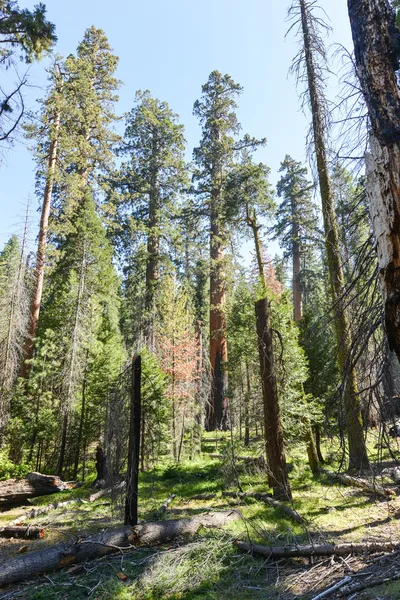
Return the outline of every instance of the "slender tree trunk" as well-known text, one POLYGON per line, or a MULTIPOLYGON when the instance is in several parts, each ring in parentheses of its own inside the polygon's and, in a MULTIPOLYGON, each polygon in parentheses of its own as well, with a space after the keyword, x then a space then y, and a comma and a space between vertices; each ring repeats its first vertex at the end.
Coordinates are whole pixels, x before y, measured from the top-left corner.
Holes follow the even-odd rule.
POLYGON ((131 398, 130 421, 129 440, 128 461, 127 484, 125 510, 125 525, 136 525, 138 522, 138 490, 139 468, 140 444, 141 420, 141 356, 136 356, 132 362, 132 385, 131 398))
POLYGON ((247 391, 244 395, 244 407, 245 413, 244 417, 245 421, 245 428, 244 445, 248 448, 250 441, 250 411, 251 385, 250 378, 249 365, 246 360, 246 375, 247 391))
POLYGON ((30 318, 23 355, 23 361, 21 375, 24 379, 28 379, 35 347, 35 340, 39 319, 43 289, 47 241, 48 226, 51 207, 51 200, 55 177, 57 159, 59 128, 60 130, 60 110, 56 109, 54 135, 50 145, 48 166, 41 215, 35 271, 34 284, 30 312, 30 318))
POLYGON ((320 468, 317 451, 312 428, 308 418, 304 418, 303 422, 305 427, 305 439, 306 445, 309 464, 311 470, 314 475, 318 475, 320 471, 320 468))
POLYGON ((67 438, 68 422, 68 412, 65 412, 63 420, 62 431, 61 444, 57 472, 58 476, 61 477, 63 471, 65 459, 66 447, 67 438))
POLYGON ((350 327, 343 300, 344 284, 343 270, 341 264, 337 220, 334 204, 331 181, 329 173, 325 137, 325 129, 322 105, 315 66, 311 42, 310 21, 309 9, 305 0, 300 0, 301 17, 311 108, 315 150, 320 189, 324 225, 326 250, 330 279, 331 291, 334 307, 335 329, 338 347, 338 360, 343 379, 345 383, 344 396, 344 403, 349 451, 349 470, 361 470, 369 466, 369 462, 363 433, 361 411, 356 372, 354 367, 349 364, 352 344, 350 327))
POLYGON ((385 328, 390 349, 394 351, 400 360, 400 166, 400 95, 397 72, 399 68, 400 46, 400 32, 396 26, 394 11, 386 0, 348 0, 348 8, 354 44, 357 72, 368 110, 372 130, 369 152, 366 157, 367 183, 367 192, 377 248, 381 287, 383 296, 385 315, 385 328))
POLYGON ((85 418, 86 402, 86 392, 87 382, 88 366, 89 350, 87 350, 86 357, 84 375, 82 386, 82 400, 77 441, 76 445, 75 462, 74 464, 73 479, 77 479, 81 445, 82 443, 83 427, 85 418))
POLYGON ((257 331, 264 409, 264 421, 266 448, 269 472, 269 485, 273 488, 274 497, 283 500, 291 500, 290 484, 287 475, 287 471, 282 430, 273 352, 272 332, 269 315, 268 300, 264 298, 256 302, 255 306, 256 310, 257 331))
POLYGON ((211 221, 210 254, 211 261, 210 270, 210 353, 211 375, 211 401, 207 408, 206 421, 206 430, 227 429, 227 396, 228 380, 227 363, 228 357, 226 331, 227 327, 226 318, 226 293, 225 250, 222 240, 222 234, 217 211, 217 199, 212 198, 211 221))
POLYGON ((322 454, 321 447, 321 429, 319 424, 316 424, 314 428, 315 432, 315 442, 318 459, 320 463, 320 464, 324 464, 325 461, 322 454))
POLYGON ((300 322, 302 318, 302 296, 300 280, 301 265, 300 254, 300 248, 299 243, 295 242, 293 244, 293 258, 292 256, 293 264, 293 294, 294 316, 294 322, 300 322))

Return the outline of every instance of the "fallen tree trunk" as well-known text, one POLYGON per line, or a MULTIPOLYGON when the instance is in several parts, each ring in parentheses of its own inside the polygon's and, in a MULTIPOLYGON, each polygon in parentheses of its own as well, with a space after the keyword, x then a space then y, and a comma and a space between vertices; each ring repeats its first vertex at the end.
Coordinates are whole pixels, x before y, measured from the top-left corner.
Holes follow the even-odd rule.
POLYGON ((22 581, 37 574, 56 570, 71 565, 134 547, 158 545, 175 539, 184 535, 194 535, 203 527, 208 528, 219 527, 240 518, 242 514, 238 511, 224 511, 222 512, 213 512, 189 518, 145 523, 130 527, 125 527, 118 530, 109 531, 85 540, 81 540, 71 545, 61 544, 53 547, 31 552, 25 555, 3 561, 0 565, 0 586, 22 581))
POLYGON ((333 473, 324 469, 320 471, 333 480, 337 480, 345 485, 357 487, 362 489, 368 493, 372 493, 385 498, 396 495, 395 491, 391 489, 387 489, 380 485, 375 483, 371 483, 366 480, 354 477, 347 474, 341 473, 333 473))
POLYGON ((275 508, 278 508, 293 520, 299 523, 303 523, 304 520, 298 512, 291 508, 287 506, 281 502, 274 499, 265 493, 255 492, 222 492, 223 497, 246 498, 254 498, 263 502, 275 508))
POLYGON ((23 479, 11 479, 0 482, 0 506, 4 505, 21 503, 30 498, 56 493, 70 488, 71 486, 62 481, 58 476, 50 475, 45 475, 38 473, 30 473, 23 479))
POLYGON ((108 496, 111 495, 116 492, 121 491, 126 487, 126 483, 127 482, 123 481, 117 485, 111 488, 103 489, 93 494, 89 497, 89 501, 92 502, 104 496, 108 496))
POLYGON ((249 543, 236 540, 233 543, 239 550, 266 557, 273 559, 290 558, 317 556, 323 557, 330 556, 345 556, 351 554, 359 554, 383 552, 391 552, 400 548, 400 544, 391 542, 383 543, 367 543, 357 544, 345 543, 336 545, 330 544, 316 545, 294 546, 291 545, 278 547, 272 547, 249 543))
POLYGON ((10 526, 19 525, 23 523, 28 519, 32 519, 37 517, 48 513, 52 510, 63 508, 69 505, 77 503, 84 503, 88 502, 80 498, 61 502, 55 502, 43 507, 33 508, 14 520, 7 525, 10 526))
POLYGON ((7 526, 0 529, 0 537, 7 538, 13 538, 36 539, 43 538, 45 534, 45 530, 41 527, 23 526, 7 526))
POLYGON ((159 511, 161 513, 166 512, 167 509, 169 505, 174 499, 176 496, 176 494, 171 494, 168 498, 163 504, 160 508, 159 511))
POLYGON ((195 495, 190 497, 189 500, 208 500, 213 499, 218 495, 215 493, 203 493, 205 494, 201 494, 195 495))

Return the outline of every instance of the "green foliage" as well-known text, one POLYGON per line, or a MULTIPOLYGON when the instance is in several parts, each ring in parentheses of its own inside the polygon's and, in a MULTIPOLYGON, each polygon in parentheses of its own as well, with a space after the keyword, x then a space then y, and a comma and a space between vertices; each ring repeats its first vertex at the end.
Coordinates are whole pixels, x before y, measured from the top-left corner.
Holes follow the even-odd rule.
POLYGON ((9 60, 12 54, 14 48, 19 48, 22 58, 29 62, 40 59, 44 53, 50 50, 57 40, 55 33, 55 26, 46 19, 46 9, 45 5, 41 3, 36 6, 33 11, 26 9, 20 9, 17 1, 13 0, 0 0, 0 37, 2 45, 0 53, 0 62, 4 63, 5 59, 9 60))
POLYGON ((0 450, 0 480, 6 480, 12 478, 22 478, 28 473, 32 470, 30 465, 26 463, 16 464, 10 460, 7 454, 4 450, 0 450))

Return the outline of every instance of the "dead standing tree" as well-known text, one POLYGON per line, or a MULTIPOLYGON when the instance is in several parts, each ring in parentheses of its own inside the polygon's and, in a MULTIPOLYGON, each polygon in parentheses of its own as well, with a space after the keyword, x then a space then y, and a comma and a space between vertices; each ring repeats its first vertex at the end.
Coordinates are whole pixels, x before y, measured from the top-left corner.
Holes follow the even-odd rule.
POLYGON ((369 464, 363 432, 357 377, 355 366, 349 364, 352 342, 351 330, 344 295, 344 278, 340 255, 338 228, 331 180, 328 164, 326 102, 324 94, 326 67, 326 52, 320 28, 328 28, 313 12, 317 4, 308 0, 295 0, 289 11, 289 16, 297 19, 292 27, 298 25, 299 29, 298 33, 301 40, 299 52, 293 63, 292 69, 299 81, 304 81, 306 85, 306 95, 311 109, 313 141, 322 205, 326 252, 334 312, 334 322, 337 341, 339 366, 345 383, 343 391, 349 452, 349 469, 356 470, 367 468, 369 464))
POLYGON ((400 93, 396 72, 399 68, 400 50, 400 31, 396 26, 395 13, 387 0, 348 0, 348 9, 354 44, 357 72, 368 110, 371 128, 370 149, 366 156, 367 180, 367 192, 377 248, 380 276, 380 280, 384 303, 386 332, 390 349, 395 351, 400 360, 400 163, 400 93))

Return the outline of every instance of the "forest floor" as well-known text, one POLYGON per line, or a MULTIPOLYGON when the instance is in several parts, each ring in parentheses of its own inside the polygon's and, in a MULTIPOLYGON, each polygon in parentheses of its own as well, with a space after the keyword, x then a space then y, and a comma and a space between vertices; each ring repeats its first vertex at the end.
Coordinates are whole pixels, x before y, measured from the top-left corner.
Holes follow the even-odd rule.
MULTIPOLYGON (((394 465, 393 459, 400 456, 400 448, 395 440, 392 445, 392 454, 377 447, 377 434, 370 432, 369 447, 375 453, 376 465, 370 476, 382 485, 395 490, 397 495, 384 499, 365 493, 362 489, 338 485, 323 475, 313 478, 300 447, 294 446, 289 453, 294 508, 307 520, 307 526, 292 522, 283 512, 254 499, 239 499, 222 497, 222 490, 238 491, 238 478, 244 491, 268 491, 265 473, 241 469, 239 460, 234 468, 228 451, 224 460, 210 458, 208 453, 224 451, 227 442, 220 442, 217 451, 214 443, 206 440, 216 435, 206 434, 203 443, 203 453, 199 458, 176 465, 166 465, 141 474, 139 519, 147 521, 185 517, 207 511, 238 507, 244 518, 222 529, 206 531, 189 540, 180 540, 157 548, 132 550, 31 579, 23 584, 10 586, 0 591, 0 599, 45 600, 115 599, 120 600, 202 599, 207 600, 263 599, 280 600, 311 599, 346 576, 351 577, 351 586, 363 585, 365 590, 333 593, 328 598, 393 599, 400 598, 400 553, 315 559, 267 560, 239 552, 232 544, 233 539, 243 539, 266 545, 337 543, 347 542, 400 541, 400 488, 381 473, 383 469, 394 465), (160 507, 171 494, 177 494, 164 513, 160 513, 160 507), (209 500, 194 500, 193 495, 215 493, 216 497, 209 500), (378 577, 389 579, 384 585, 375 586, 378 577)), ((17 554, 43 548, 56 543, 81 539, 100 531, 121 526, 121 499, 101 498, 94 502, 86 501, 93 491, 88 482, 79 488, 34 500, 34 505, 45 505, 78 497, 87 502, 71 504, 30 520, 28 524, 44 526, 47 535, 41 540, 0 540, 0 571, 2 561, 17 554)), ((338 469, 336 441, 332 440, 324 445, 330 471, 338 469)), ((24 513, 27 507, 0 513, 0 527, 24 513)), ((246 453, 257 457, 260 447, 256 442, 246 453)), ((246 451, 243 447, 235 450, 242 456, 246 451)))

